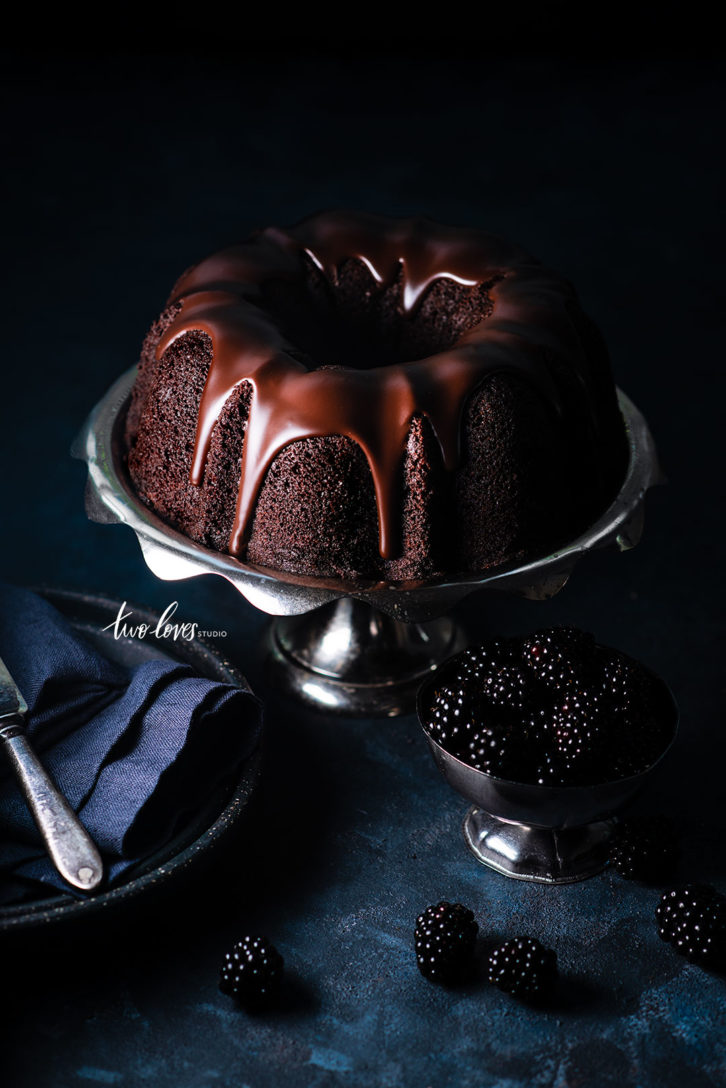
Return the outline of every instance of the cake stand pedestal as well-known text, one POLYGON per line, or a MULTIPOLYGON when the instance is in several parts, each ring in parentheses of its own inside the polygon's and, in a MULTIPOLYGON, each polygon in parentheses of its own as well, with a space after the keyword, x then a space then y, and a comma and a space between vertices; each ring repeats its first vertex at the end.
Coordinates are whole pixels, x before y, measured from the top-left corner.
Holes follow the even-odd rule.
POLYGON ((278 620, 269 628, 268 641, 270 653, 268 664, 277 686, 294 696, 317 707, 357 716, 392 716, 409 712, 413 708, 418 687, 441 662, 465 647, 463 631, 448 617, 421 623, 404 623, 353 597, 344 597, 309 614, 278 620))
POLYGON ((125 466, 124 423, 136 370, 132 368, 113 385, 91 414, 73 445, 72 454, 87 463, 86 512, 94 522, 125 524, 135 531, 147 565, 160 579, 173 580, 214 573, 227 579, 254 607, 278 618, 268 636, 268 663, 277 686, 319 710, 359 716, 392 716, 413 711, 416 690, 441 662, 463 647, 462 633, 447 615, 459 601, 478 590, 503 590, 533 599, 548 599, 565 584, 576 562, 590 550, 615 543, 622 551, 637 544, 643 527, 643 500, 648 489, 662 480, 654 443, 644 418, 624 393, 618 394, 629 442, 630 460, 622 488, 610 506, 582 536, 552 554, 489 574, 462 575, 423 582, 391 583, 310 578, 257 567, 204 547, 170 527, 140 501, 132 487, 125 466))

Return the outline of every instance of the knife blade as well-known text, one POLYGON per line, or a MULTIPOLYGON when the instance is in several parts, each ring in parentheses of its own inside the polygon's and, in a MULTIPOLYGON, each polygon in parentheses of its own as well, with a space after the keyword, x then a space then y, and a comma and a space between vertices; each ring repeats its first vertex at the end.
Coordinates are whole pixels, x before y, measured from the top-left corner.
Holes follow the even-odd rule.
POLYGON ((28 709, 24 699, 2 659, 0 657, 0 718, 13 714, 25 715, 28 709))
POLYGON ((97 887, 103 877, 103 863, 97 847, 71 807, 43 767, 27 737, 25 729, 25 717, 28 707, 4 662, 0 657, 0 741, 6 752, 37 827, 44 841, 48 853, 56 869, 69 884, 81 890, 90 891, 97 887))

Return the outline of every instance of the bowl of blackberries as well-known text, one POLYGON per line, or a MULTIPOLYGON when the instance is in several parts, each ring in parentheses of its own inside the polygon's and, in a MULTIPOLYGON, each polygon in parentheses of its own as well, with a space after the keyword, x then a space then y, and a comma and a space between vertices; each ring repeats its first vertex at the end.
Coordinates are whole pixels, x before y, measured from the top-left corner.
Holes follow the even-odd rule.
POLYGON ((445 663, 423 684, 418 695, 418 714, 435 761, 446 781, 472 804, 463 824, 466 841, 479 860, 510 877, 548 883, 568 883, 592 875, 605 867, 616 814, 633 796, 669 750, 677 732, 678 710, 666 684, 647 667, 622 652, 597 643, 592 635, 573 627, 554 627, 519 638, 501 638, 468 648, 445 663))

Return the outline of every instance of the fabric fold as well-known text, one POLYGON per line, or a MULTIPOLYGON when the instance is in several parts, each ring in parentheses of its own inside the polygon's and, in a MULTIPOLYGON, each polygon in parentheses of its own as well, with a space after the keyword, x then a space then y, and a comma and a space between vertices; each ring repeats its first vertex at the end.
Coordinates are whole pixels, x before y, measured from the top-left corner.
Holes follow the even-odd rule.
MULTIPOLYGON (((150 659, 129 669, 107 659, 73 630, 63 616, 44 599, 26 590, 0 584, 0 653, 28 704, 28 732, 48 771, 78 814, 104 856, 108 884, 120 879, 125 871, 155 853, 197 819, 201 810, 226 786, 236 780, 259 740, 262 708, 252 692, 195 675, 189 665, 170 660, 150 659)), ((37 882, 70 891, 48 860, 26 804, 4 758, 0 757, 0 902, 7 903, 38 894, 37 882)))

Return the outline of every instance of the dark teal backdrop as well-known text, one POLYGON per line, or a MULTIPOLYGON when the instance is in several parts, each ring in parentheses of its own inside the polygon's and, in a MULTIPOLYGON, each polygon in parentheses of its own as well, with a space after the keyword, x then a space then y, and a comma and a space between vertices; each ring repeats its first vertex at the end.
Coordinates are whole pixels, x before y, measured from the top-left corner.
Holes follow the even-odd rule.
POLYGON ((4 257, 0 421, 3 578, 96 591, 160 608, 177 598, 182 616, 230 632, 225 644, 268 702, 269 755, 264 796, 240 847, 176 898, 95 932, 15 945, 3 953, 7 1085, 52 1088, 91 1084, 199 1088, 280 1085, 471 1086, 708 1086, 724 1083, 724 981, 681 961, 657 939, 652 916, 658 894, 606 874, 578 886, 550 889, 508 882, 470 861, 458 830, 464 806, 438 778, 413 720, 348 723, 303 714, 267 692, 255 654, 266 619, 217 579, 163 585, 149 574, 128 531, 88 524, 83 511, 84 471, 67 453, 84 416, 116 376, 135 361, 142 336, 185 266, 261 224, 290 222, 323 206, 346 206, 480 226, 513 238, 571 278, 609 342, 616 378, 650 420, 670 483, 649 498, 645 538, 637 551, 591 557, 550 604, 476 597, 460 610, 474 637, 563 621, 576 623, 647 662, 670 682, 683 711, 675 753, 639 807, 669 811, 682 827, 685 877, 726 885, 723 845, 724 626, 722 589, 724 383, 722 73, 715 59, 678 58, 676 34, 668 57, 554 58, 494 56, 491 49, 397 54, 314 55, 314 44, 257 54, 252 40, 223 55, 109 53, 91 60, 78 51, 26 53, 6 58, 4 257), (442 897, 464 901, 492 936, 529 932, 556 948, 565 980, 557 1003, 548 1013, 529 1010, 482 986, 448 993, 431 987, 416 973, 411 932, 417 912, 442 897), (295 984, 283 1010, 250 1021, 216 992, 217 961, 236 935, 260 929, 280 946, 295 984))

